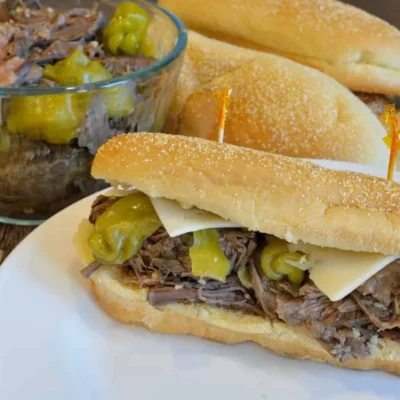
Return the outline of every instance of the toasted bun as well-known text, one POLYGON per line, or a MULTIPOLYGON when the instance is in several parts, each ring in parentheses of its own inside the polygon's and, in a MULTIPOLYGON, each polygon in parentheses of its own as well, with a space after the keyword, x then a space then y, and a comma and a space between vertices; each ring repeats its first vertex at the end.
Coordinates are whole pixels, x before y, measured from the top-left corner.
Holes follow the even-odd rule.
POLYGON ((212 132, 216 132, 217 114, 219 99, 212 92, 226 87, 233 89, 225 129, 225 142, 280 154, 297 157, 330 159, 382 166, 386 166, 389 155, 389 151, 382 140, 386 133, 384 127, 367 106, 352 93, 333 79, 324 74, 281 57, 239 48, 190 32, 187 52, 181 75, 179 79, 176 97, 170 113, 169 122, 165 128, 166 132, 213 139, 212 132))
POLYGON ((147 289, 140 289, 132 285, 126 285, 121 282, 123 270, 116 268, 103 268, 92 274, 92 286, 98 303, 108 314, 117 320, 125 323, 142 326, 152 331, 173 334, 187 334, 210 339, 229 344, 251 341, 259 344, 281 355, 297 358, 326 362, 345 368, 367 370, 374 369, 381 370, 400 375, 400 344, 390 340, 382 340, 381 348, 374 346, 370 358, 359 360, 353 358, 346 362, 340 362, 331 356, 310 333, 306 328, 293 326, 277 321, 272 322, 261 317, 226 310, 202 304, 172 304, 156 308, 147 303, 147 289))
POLYGON ((180 17, 187 26, 211 37, 249 48, 279 54, 318 69, 332 76, 340 82, 353 90, 396 95, 400 93, 400 31, 380 19, 352 6, 333 0, 200 0, 159 0, 160 4, 168 8, 180 17))
POLYGON ((121 135, 110 140, 99 149, 92 166, 92 174, 95 178, 104 179, 111 183, 120 183, 134 187, 153 197, 162 197, 176 200, 187 205, 195 206, 247 227, 251 230, 268 233, 291 242, 301 241, 312 244, 348 250, 400 255, 400 185, 383 179, 351 172, 330 170, 296 159, 207 140, 171 135, 147 133, 121 135))

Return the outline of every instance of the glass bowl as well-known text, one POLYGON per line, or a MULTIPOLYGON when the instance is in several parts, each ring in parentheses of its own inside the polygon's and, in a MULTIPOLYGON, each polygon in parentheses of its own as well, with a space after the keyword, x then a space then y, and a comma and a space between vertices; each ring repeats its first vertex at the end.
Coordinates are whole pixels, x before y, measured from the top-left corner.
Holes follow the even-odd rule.
MULTIPOLYGON (((0 222, 23 225, 37 225, 47 218, 74 202, 107 186, 105 182, 93 179, 90 174, 91 163, 97 148, 109 138, 124 132, 160 131, 166 118, 180 70, 187 39, 183 24, 170 12, 155 4, 140 0, 132 0, 147 9, 151 17, 148 34, 154 45, 156 62, 126 75, 99 82, 76 86, 25 88, 0 88, 1 113, 0 146, 0 222), (36 140, 34 133, 40 119, 40 129, 47 131, 46 140, 36 140)), ((76 0, 61 2, 57 0, 46 0, 41 2, 43 6, 58 9, 68 9, 76 7, 93 7, 93 0, 76 0)), ((104 0, 99 2, 99 8, 108 20, 119 1, 104 0)))

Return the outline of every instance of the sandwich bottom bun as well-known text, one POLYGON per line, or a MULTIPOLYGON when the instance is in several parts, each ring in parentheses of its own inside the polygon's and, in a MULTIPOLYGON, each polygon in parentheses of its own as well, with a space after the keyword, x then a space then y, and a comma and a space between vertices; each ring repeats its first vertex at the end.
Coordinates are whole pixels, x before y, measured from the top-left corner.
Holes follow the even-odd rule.
MULTIPOLYGON (((278 354, 288 357, 325 362, 344 368, 364 370, 382 370, 393 374, 400 375, 400 343, 387 339, 383 339, 371 349, 371 356, 363 360, 352 358, 345 362, 340 362, 336 359, 315 339, 307 328, 302 326, 291 326, 279 321, 271 321, 261 317, 199 303, 193 304, 185 304, 179 303, 156 307, 151 306, 147 300, 147 289, 123 282, 124 269, 117 267, 102 267, 91 275, 91 286, 97 302, 106 313, 118 321, 128 324, 141 326, 151 331, 169 334, 182 334, 205 338, 228 344, 252 341, 278 354)), ((83 219, 74 238, 74 244, 79 258, 85 266, 94 260, 87 240, 94 227, 88 221, 83 219)))
POLYGON ((122 280, 123 270, 117 267, 103 267, 92 275, 91 280, 96 300, 105 312, 120 322, 141 326, 151 331, 172 334, 182 334, 205 338, 228 344, 252 341, 278 354, 288 357, 325 362, 344 368, 364 370, 382 370, 393 374, 400 375, 400 344, 390 340, 382 340, 372 350, 371 356, 363 360, 352 358, 345 362, 339 362, 313 337, 306 327, 298 326, 290 326, 283 322, 267 320, 261 317, 223 309, 203 304, 171 304, 160 307, 152 307, 147 300, 147 289, 141 289, 136 286, 124 284, 122 280))

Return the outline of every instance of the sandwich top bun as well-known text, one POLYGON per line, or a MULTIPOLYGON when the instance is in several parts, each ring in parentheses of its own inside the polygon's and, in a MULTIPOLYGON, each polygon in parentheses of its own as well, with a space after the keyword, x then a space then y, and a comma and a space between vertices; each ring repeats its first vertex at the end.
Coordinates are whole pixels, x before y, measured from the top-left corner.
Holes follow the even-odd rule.
POLYGON ((217 120, 218 98, 212 93, 226 87, 233 89, 225 129, 225 142, 280 154, 297 157, 330 159, 382 166, 387 166, 389 150, 381 139, 387 134, 380 121, 363 102, 347 89, 325 74, 278 56, 240 48, 215 40, 209 39, 193 32, 189 32, 189 41, 184 63, 177 87, 175 99, 170 111, 169 120, 164 129, 167 133, 177 133, 183 135, 210 138, 210 133, 215 131, 217 120))
POLYGON ((92 166, 92 175, 96 178, 105 180, 111 183, 132 186, 152 197, 161 197, 176 200, 186 206, 195 206, 247 227, 251 230, 268 233, 291 242, 302 241, 311 244, 348 250, 389 254, 400 254, 400 185, 383 179, 351 172, 331 170, 303 161, 282 156, 196 138, 150 133, 123 134, 110 140, 99 149, 92 166))
POLYGON ((178 15, 188 27, 208 36, 248 48, 279 54, 318 69, 332 76, 340 82, 353 90, 396 95, 400 93, 400 31, 384 21, 357 8, 334 0, 159 0, 160 4, 178 15))

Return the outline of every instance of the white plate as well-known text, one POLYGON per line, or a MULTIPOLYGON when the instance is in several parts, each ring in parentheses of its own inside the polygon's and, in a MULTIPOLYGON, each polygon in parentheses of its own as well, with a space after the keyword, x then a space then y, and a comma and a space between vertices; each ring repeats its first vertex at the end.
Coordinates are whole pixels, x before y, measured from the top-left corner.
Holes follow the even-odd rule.
MULTIPOLYGON (((314 362, 286 359, 275 355, 253 344, 224 345, 192 337, 163 335, 148 332, 141 328, 123 325, 112 320, 97 307, 89 293, 87 283, 79 275, 80 263, 75 259, 72 241, 73 234, 81 218, 87 217, 94 195, 79 202, 63 211, 38 228, 17 247, 0 268, 0 399, 11 400, 131 399, 144 400, 157 399, 192 400, 216 399, 243 400, 262 399, 329 400, 379 400, 398 399, 400 395, 400 379, 384 373, 349 371, 314 362)), ((386 172, 372 168, 322 160, 320 164, 334 168, 354 170, 384 176, 386 172)))

